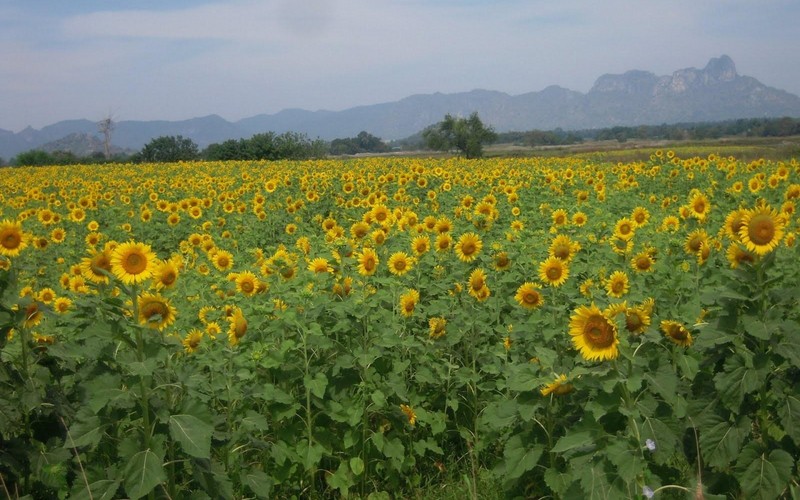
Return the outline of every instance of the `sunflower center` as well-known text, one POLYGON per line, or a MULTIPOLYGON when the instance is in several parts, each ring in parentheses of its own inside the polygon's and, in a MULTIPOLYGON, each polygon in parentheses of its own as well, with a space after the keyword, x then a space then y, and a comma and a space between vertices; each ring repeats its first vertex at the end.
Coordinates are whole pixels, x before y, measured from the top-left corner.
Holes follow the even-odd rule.
POLYGON ((405 260, 399 259, 401 260, 397 260, 394 264, 394 268, 399 271, 406 269, 406 264, 405 260))
POLYGON ((642 270, 648 270, 650 267, 650 259, 646 257, 641 257, 637 259, 636 264, 637 269, 642 270))
POLYGON ((537 292, 533 291, 527 291, 523 296, 523 301, 527 304, 533 305, 538 304, 539 300, 539 295, 537 292))
POLYGON ((474 243, 470 241, 468 241, 463 244, 461 248, 463 254, 466 255, 471 255, 476 252, 476 247, 474 243))
POLYGON ((249 293, 253 291, 254 289, 254 284, 250 281, 245 281, 240 284, 241 288, 244 293, 249 293))
POLYGON ((553 249, 553 255, 561 260, 565 260, 569 257, 570 251, 569 247, 568 247, 564 245, 560 245, 553 249))
POLYGON ((138 274, 143 272, 147 267, 147 262, 144 256, 138 253, 130 253, 126 258, 123 266, 126 272, 130 274, 138 274))
POLYGON ((751 242, 757 245, 767 245, 773 240, 776 231, 774 222, 771 216, 766 214, 759 214, 750 219, 748 226, 748 234, 751 242))
POLYGON ((224 268, 228 266, 229 262, 228 258, 224 256, 222 256, 218 258, 217 263, 219 266, 224 268))
POLYGON ((177 277, 175 273, 170 271, 170 272, 165 273, 161 278, 161 283, 168 286, 169 285, 173 284, 176 280, 177 277))
POLYGON ((547 269, 546 273, 547 277, 551 280, 556 280, 560 278, 562 274, 561 268, 556 266, 552 266, 547 269))
POLYGON ((148 322, 157 315, 161 317, 160 321, 163 321, 169 315, 169 310, 166 304, 161 302, 153 302, 148 304, 144 307, 142 311, 142 315, 148 322))
POLYGON ((92 261, 91 265, 91 269, 94 274, 99 275, 103 275, 103 271, 111 272, 111 267, 109 259, 103 254, 101 254, 92 261))
POLYGON ((612 284, 611 288, 614 293, 618 294, 624 291, 625 285, 624 281, 620 280, 615 280, 612 284))
POLYGON ((21 237, 17 232, 10 231, 2 236, 2 246, 8 249, 14 249, 18 247, 21 241, 21 237))
POLYGON ((637 331, 643 325, 642 318, 636 312, 626 315, 626 329, 632 332, 637 331))
POLYGON ((584 330, 584 337, 589 345, 595 348, 605 348, 611 346, 614 340, 614 333, 604 317, 594 316, 589 319, 584 330))
POLYGON ((366 257, 363 262, 363 266, 365 270, 370 271, 372 271, 375 267, 375 260, 374 258, 370 256, 371 257, 366 257))
POLYGON ((671 338, 681 341, 686 339, 688 332, 683 328, 679 326, 675 326, 670 329, 669 334, 671 338))

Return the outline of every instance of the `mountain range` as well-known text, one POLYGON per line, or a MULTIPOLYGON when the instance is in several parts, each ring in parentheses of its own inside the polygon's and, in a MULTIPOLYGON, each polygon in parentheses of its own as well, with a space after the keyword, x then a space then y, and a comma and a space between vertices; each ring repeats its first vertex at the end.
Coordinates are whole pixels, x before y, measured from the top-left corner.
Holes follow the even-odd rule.
MULTIPOLYGON (((232 122, 215 115, 179 121, 118 121, 111 137, 114 146, 123 150, 139 150, 154 137, 176 135, 190 138, 201 147, 229 139, 248 138, 254 134, 269 131, 280 133, 291 131, 326 140, 356 136, 362 129, 386 140, 406 138, 441 120, 448 113, 462 117, 477 111, 482 120, 499 132, 556 129, 573 130, 625 126, 718 121, 743 118, 780 117, 800 117, 800 96, 764 85, 753 77, 738 75, 733 59, 725 55, 711 59, 703 69, 688 68, 675 71, 672 75, 658 76, 648 71, 634 70, 621 74, 607 74, 598 78, 587 94, 551 85, 540 91, 514 95, 497 91, 483 90, 449 94, 440 93, 413 95, 394 102, 360 106, 339 111, 287 109, 274 114, 261 114, 232 122)), ((0 129, 0 157, 8 159, 23 151, 39 148, 53 150, 53 143, 73 134, 82 139, 80 144, 102 144, 89 140, 99 135, 96 122, 84 119, 62 121, 36 130, 30 127, 16 133, 0 129)))

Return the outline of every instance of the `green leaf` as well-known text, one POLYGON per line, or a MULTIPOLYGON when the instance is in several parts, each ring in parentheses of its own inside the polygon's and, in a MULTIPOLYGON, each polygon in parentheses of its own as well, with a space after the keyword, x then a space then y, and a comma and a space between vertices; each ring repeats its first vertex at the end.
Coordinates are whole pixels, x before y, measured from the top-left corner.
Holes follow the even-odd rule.
POLYGON ((509 439, 506 443, 504 450, 504 458, 506 466, 505 478, 511 480, 515 480, 519 478, 526 472, 535 467, 544 450, 543 445, 539 444, 528 446, 524 443, 521 435, 517 434, 509 439))
POLYGON ((172 438, 180 443, 184 451, 189 455, 198 458, 210 458, 210 454, 211 438, 213 430, 212 426, 191 415, 172 415, 169 419, 169 424, 170 434, 172 438))
POLYGON ((498 430, 505 428, 511 425, 515 422, 517 413, 517 405, 516 400, 504 399, 499 401, 488 404, 479 418, 481 424, 487 426, 489 429, 498 430))
POLYGON ((352 470, 353 474, 357 476, 363 473, 365 469, 365 465, 363 460, 359 457, 352 457, 349 462, 350 468, 352 470))
POLYGON ((768 454, 759 443, 752 443, 743 449, 735 467, 739 473, 739 480, 744 497, 756 499, 771 499, 778 498, 787 485, 791 478, 795 460, 786 451, 778 449, 773 450, 768 454))
POLYGON ((309 375, 304 377, 304 382, 306 386, 315 397, 319 398, 323 398, 328 382, 328 380, 324 373, 318 372, 312 379, 309 375))
POLYGON ((663 400, 669 404, 675 403, 678 380, 671 366, 665 363, 660 366, 654 373, 645 373, 645 379, 649 388, 654 392, 663 398, 663 400))
POLYGON ((104 480, 100 480, 88 485, 88 492, 86 485, 81 481, 76 481, 78 483, 73 489, 69 497, 72 500, 110 500, 117 497, 117 491, 120 485, 120 481, 104 480))
POLYGON ((396 459, 401 461, 404 459, 405 449, 400 439, 396 437, 388 440, 385 440, 383 448, 383 452, 386 457, 396 459))
POLYGON ((371 395, 371 400, 378 408, 382 408, 386 406, 386 397, 383 392, 379 390, 375 390, 371 395))
POLYGON ((125 467, 124 472, 124 487, 126 492, 131 499, 135 500, 144 496, 154 489, 157 485, 166 480, 166 475, 161 461, 154 452, 148 449, 135 454, 125 467))
POLYGON ((783 430, 789 435, 796 445, 800 446, 800 399, 795 395, 788 395, 785 400, 778 409, 778 416, 780 417, 783 430))
POLYGON ((338 489, 341 495, 345 497, 350 487, 354 485, 354 482, 350 473, 348 463, 347 461, 342 461, 337 469, 335 473, 326 475, 326 481, 331 488, 338 489))
POLYGON ((64 448, 75 448, 83 446, 95 447, 102 439, 104 426, 100 425, 100 419, 96 416, 92 416, 85 420, 75 422, 69 427, 69 432, 64 444, 64 448))
POLYGON ((699 441, 705 462, 709 465, 718 469, 723 469, 738 456, 750 425, 750 420, 746 418, 738 426, 715 416, 715 418, 699 431, 699 441))
POLYGON ((275 482, 273 478, 264 472, 256 469, 251 469, 244 474, 243 482, 258 498, 270 498, 273 486, 275 482))
POLYGON ((746 315, 741 318, 744 329, 747 334, 755 338, 762 340, 770 340, 773 335, 772 329, 763 321, 754 316, 746 315))
POLYGON ((553 447, 551 451, 555 453, 562 453, 580 448, 591 448, 595 446, 593 433, 588 430, 581 430, 577 431, 569 431, 566 435, 559 439, 557 443, 553 447))
POLYGON ((755 368, 746 366, 745 360, 739 355, 734 355, 725 362, 724 371, 717 373, 714 377, 715 386, 719 394, 722 401, 728 409, 737 413, 745 395, 750 393, 761 387, 761 378, 755 368))
POLYGON ((572 483, 573 479, 570 473, 561 472, 554 468, 548 468, 544 474, 544 478, 545 482, 550 489, 559 496, 562 496, 572 483))

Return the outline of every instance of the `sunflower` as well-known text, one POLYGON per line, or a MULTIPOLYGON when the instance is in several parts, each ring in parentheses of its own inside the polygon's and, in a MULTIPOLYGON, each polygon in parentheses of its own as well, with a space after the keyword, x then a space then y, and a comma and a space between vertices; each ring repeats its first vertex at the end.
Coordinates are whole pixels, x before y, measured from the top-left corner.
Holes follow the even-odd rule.
POLYGON ((629 290, 629 280, 627 274, 622 271, 615 271, 609 278, 606 283, 607 294, 612 297, 619 298, 626 294, 629 290))
POLYGON ((436 339, 440 338, 446 334, 445 327, 446 329, 447 319, 440 317, 434 317, 429 319, 429 337, 432 339, 436 339))
POLYGON ((410 425, 414 428, 417 418, 416 414, 410 406, 405 404, 400 404, 400 410, 404 413, 407 418, 410 425))
POLYGON ((230 324, 228 334, 229 344, 233 346, 238 344, 241 339, 245 336, 248 326, 248 322, 244 317, 240 309, 236 308, 232 315, 228 319, 230 324))
POLYGON ((411 244, 412 250, 416 256, 420 256, 429 251, 431 246, 429 236, 421 235, 414 238, 411 244))
POLYGON ((642 251, 633 257, 631 261, 631 266, 633 270, 640 273, 645 272, 649 272, 653 271, 653 267, 655 263, 653 258, 650 253, 646 251, 642 251))
POLYGON ((36 296, 36 300, 45 304, 50 304, 55 301, 56 296, 55 291, 51 288, 47 287, 40 290, 36 296))
POLYGON ((406 252, 395 252, 389 257, 388 263, 389 271, 396 276, 402 276, 411 270, 414 264, 413 260, 406 252))
POLYGON ((779 215, 776 211, 765 204, 761 204, 751 210, 747 211, 742 220, 742 226, 739 231, 739 235, 742 243, 746 246, 747 250, 754 253, 759 256, 763 256, 772 251, 778 246, 784 234, 785 219, 779 215))
POLYGON ((587 222, 588 218, 586 214, 583 212, 576 212, 572 217, 572 221, 573 225, 580 227, 584 226, 587 222))
POLYGON ((684 325, 678 322, 670 320, 661 320, 661 329, 664 333, 666 337, 679 346, 686 347, 692 345, 693 339, 690 332, 686 329, 684 325))
POLYGON ((58 227, 51 230, 50 238, 53 243, 59 244, 65 241, 66 235, 66 231, 62 228, 58 227))
POLYGON ((630 218, 638 228, 642 227, 648 223, 650 217, 650 213, 646 208, 639 206, 634 209, 632 213, 630 218))
POLYGON ((556 209, 551 215, 553 226, 565 226, 568 222, 568 215, 565 209, 556 209))
POLYGON ((570 262, 575 255, 581 248, 579 243, 573 241, 566 235, 558 235, 552 240, 549 250, 549 254, 567 263, 570 262))
POLYGON ((539 290, 540 286, 531 282, 524 282, 517 290, 514 298, 520 306, 526 309, 533 310, 542 306, 544 302, 543 298, 539 290))
POLYGON ((583 358, 589 361, 599 360, 599 361, 615 359, 619 352, 617 348, 619 341, 615 324, 601 311, 592 302, 591 306, 581 306, 575 311, 570 320, 569 331, 575 348, 579 350, 583 358))
POLYGON ((545 397, 551 394, 560 396, 568 394, 574 391, 574 386, 568 382, 568 380, 565 374, 561 374, 551 383, 546 385, 540 390, 540 394, 545 397))
POLYGON ((236 290, 248 297, 252 297, 259 291, 261 284, 255 274, 249 271, 245 271, 238 274, 236 278, 236 290))
POLYGON ((33 301, 28 304, 25 308, 24 317, 24 322, 23 324, 25 328, 31 328, 38 325, 44 318, 44 315, 37 302, 33 301))
POLYGON ((145 292, 138 299, 138 317, 139 323, 152 329, 156 329, 162 331, 174 322, 176 317, 176 312, 174 308, 167 299, 158 294, 152 294, 145 292))
POLYGON ((452 238, 449 233, 442 233, 437 235, 435 242, 435 248, 437 252, 445 252, 449 250, 452 244, 452 238))
POLYGON ((179 270, 177 265, 171 260, 161 261, 155 268, 153 275, 155 288, 159 290, 163 288, 172 288, 175 284, 179 275, 179 270))
POLYGON ((326 273, 332 273, 333 269, 329 262, 326 258, 321 257, 317 257, 310 261, 307 268, 311 272, 319 274, 326 273))
POLYGON ((708 243, 708 235, 704 229, 694 229, 687 237, 684 246, 685 251, 690 254, 695 255, 702 250, 703 245, 708 243))
POLYGON ((376 272, 379 262, 378 256, 374 249, 370 248, 364 248, 364 250, 356 255, 356 259, 358 263, 358 271, 360 275, 365 276, 373 275, 376 272))
POLYGON ((633 238, 636 225, 632 220, 626 217, 623 217, 616 222, 614 230, 614 237, 627 241, 633 238))
POLYGON ((400 300, 400 310, 402 315, 406 317, 412 316, 416 305, 419 302, 420 296, 418 291, 414 289, 409 289, 405 294, 401 295, 400 300))
POLYGON ((211 258, 212 262, 215 268, 220 271, 226 271, 230 270, 233 266, 233 256, 231 252, 225 250, 221 250, 217 249, 213 254, 211 258))
POLYGON ((506 251, 502 251, 494 255, 494 268, 499 271, 503 271, 509 269, 511 266, 511 261, 506 251))
POLYGON ((112 273, 111 258, 111 252, 105 250, 101 251, 97 251, 92 249, 89 257, 83 258, 80 267, 82 275, 93 283, 102 284, 108 283, 109 279, 107 275, 112 273))
POLYGON ((539 265, 539 276, 541 280, 551 286, 556 287, 563 285, 566 281, 569 275, 569 269, 566 263, 555 257, 551 256, 539 265))
POLYGON ((113 252, 111 256, 110 262, 112 273, 125 284, 130 285, 143 282, 151 277, 153 269, 157 259, 150 246, 143 243, 138 243, 134 241, 130 241, 118 245, 113 252))
POLYGON ((730 244, 726 252, 726 257, 730 264, 732 269, 736 269, 741 264, 747 262, 752 263, 756 260, 756 256, 744 249, 738 244, 734 242, 730 244))
POLYGON ((73 304, 72 300, 66 297, 59 297, 54 300, 53 305, 53 309, 56 313, 63 314, 69 311, 73 304))
POLYGON ((463 262, 471 262, 475 260, 483 247, 483 243, 478 235, 475 233, 469 232, 471 233, 465 233, 460 236, 455 246, 455 251, 459 259, 463 262))
POLYGON ((693 217, 701 221, 705 220, 711 208, 710 202, 707 196, 700 192, 696 192, 689 201, 690 215, 693 217))
POLYGON ((0 222, 0 255, 11 257, 17 257, 27 244, 24 232, 23 234, 21 223, 11 221, 7 219, 0 222))
POLYGON ((478 269, 473 270, 469 277, 468 284, 469 292, 471 295, 480 292, 486 285, 486 274, 484 270, 480 268, 476 268, 478 269))
POLYGON ((187 335, 182 339, 182 343, 185 349, 185 352, 190 354, 196 352, 202 340, 203 334, 204 333, 197 329, 191 329, 187 335))
POLYGON ((634 308, 626 308, 625 313, 625 329, 633 335, 641 335, 651 323, 651 319, 649 309, 645 304, 634 308))
POLYGON ((362 221, 358 221, 350 227, 350 233, 353 238, 359 240, 363 239, 369 233, 370 227, 367 223, 362 221))

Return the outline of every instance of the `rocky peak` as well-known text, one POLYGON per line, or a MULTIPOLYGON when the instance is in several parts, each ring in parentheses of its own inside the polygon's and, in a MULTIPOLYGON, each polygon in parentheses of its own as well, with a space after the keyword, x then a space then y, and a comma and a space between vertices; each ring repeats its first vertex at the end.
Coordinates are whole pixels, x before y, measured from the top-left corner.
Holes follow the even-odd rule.
POLYGON ((712 58, 708 63, 704 69, 700 70, 693 68, 682 69, 674 72, 671 78, 662 80, 659 90, 675 93, 681 93, 693 88, 713 86, 718 84, 735 80, 738 76, 734 63, 730 57, 724 55, 718 58, 712 58))
POLYGON ((613 92, 634 93, 649 92, 658 79, 654 74, 646 71, 632 70, 620 75, 618 74, 608 74, 600 76, 596 81, 589 93, 613 92))
POLYGON ((711 59, 706 66, 703 71, 707 75, 709 80, 716 81, 732 81, 738 76, 734 62, 728 55, 723 55, 720 57, 711 59))

